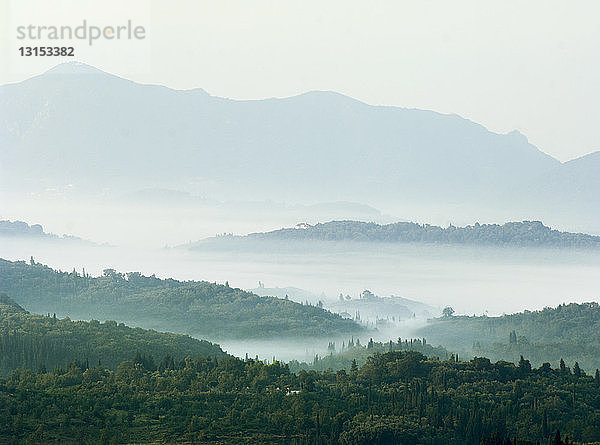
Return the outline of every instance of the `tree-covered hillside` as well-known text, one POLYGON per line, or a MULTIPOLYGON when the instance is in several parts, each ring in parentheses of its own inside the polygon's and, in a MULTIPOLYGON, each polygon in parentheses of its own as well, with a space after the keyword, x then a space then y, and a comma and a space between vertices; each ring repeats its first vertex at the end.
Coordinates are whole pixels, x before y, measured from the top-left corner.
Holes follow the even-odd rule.
POLYGON ((373 354, 361 368, 355 367, 349 371, 291 373, 286 365, 233 358, 187 360, 161 367, 149 366, 137 359, 121 363, 115 372, 74 363, 65 370, 50 372, 15 371, 6 380, 0 379, 0 441, 4 443, 116 443, 306 444, 515 445, 591 443, 600 440, 600 376, 555 369, 546 364, 535 370, 525 358, 517 365, 478 358, 468 362, 429 360, 416 351, 373 354))
POLYGON ((30 314, 4 294, 0 294, 0 374, 7 374, 16 368, 43 369, 51 370, 57 367, 65 367, 74 360, 95 365, 99 363, 103 366, 114 370, 120 362, 130 358, 136 351, 149 362, 159 361, 168 356, 172 360, 178 361, 188 356, 222 357, 226 355, 218 346, 202 340, 194 339, 188 336, 164 333, 138 328, 131 328, 113 321, 100 322, 93 320, 89 322, 81 321, 72 321, 68 318, 58 319, 54 314, 45 316, 30 314))
POLYGON ((577 233, 562 232, 552 229, 537 221, 510 222, 502 225, 494 224, 479 224, 463 227, 450 226, 446 228, 409 222, 401 222, 383 225, 356 221, 332 221, 314 225, 300 224, 293 228, 286 228, 264 233, 254 233, 247 236, 248 239, 261 240, 304 240, 382 242, 399 243, 414 242, 448 244, 470 244, 502 246, 575 247, 579 248, 600 247, 600 236, 577 233))
POLYGON ((157 330, 184 333, 195 336, 217 339, 313 336, 329 336, 358 332, 363 329, 353 321, 345 319, 320 308, 271 297, 260 297, 242 290, 212 283, 147 277, 135 272, 123 274, 111 269, 105 270, 103 276, 95 277, 75 272, 60 272, 38 263, 13 262, 0 259, 0 292, 4 292, 28 310, 38 313, 55 313, 79 319, 115 320, 157 330))
POLYGON ((431 320, 428 324, 417 332, 419 336, 426 336, 433 344, 441 344, 451 350, 459 350, 472 355, 481 355, 497 360, 517 361, 521 355, 528 356, 536 366, 546 361, 555 364, 562 358, 569 364, 577 360, 584 369, 592 370, 600 366, 600 305, 594 301, 590 303, 561 305, 555 308, 545 308, 539 311, 530 311, 497 317, 448 316, 431 320))

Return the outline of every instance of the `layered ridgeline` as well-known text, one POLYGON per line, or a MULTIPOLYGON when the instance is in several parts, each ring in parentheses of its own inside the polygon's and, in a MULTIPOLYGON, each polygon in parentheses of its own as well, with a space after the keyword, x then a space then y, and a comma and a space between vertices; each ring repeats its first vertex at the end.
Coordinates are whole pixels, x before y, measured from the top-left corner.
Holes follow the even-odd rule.
POLYGON ((195 184, 209 197, 219 199, 265 200, 270 199, 297 202, 352 201, 376 206, 388 213, 419 215, 420 219, 436 214, 474 217, 542 219, 550 224, 599 231, 600 204, 595 195, 600 187, 600 157, 597 152, 563 164, 542 152, 517 131, 500 135, 459 116, 414 109, 369 105, 333 92, 311 92, 290 98, 241 101, 212 96, 200 89, 177 91, 161 86, 141 85, 81 64, 63 64, 25 81, 0 87, 0 140, 4 141, 0 165, 9 166, 2 171, 0 188, 22 193, 69 186, 78 191, 132 191, 153 187, 190 191, 195 184))
POLYGON ((572 366, 576 360, 583 369, 592 370, 600 367, 600 305, 595 302, 590 303, 561 305, 555 308, 545 308, 539 311, 530 311, 497 317, 477 316, 447 316, 430 320, 426 326, 415 333, 420 336, 424 336, 434 344, 441 344, 452 351, 459 351, 472 356, 484 356, 494 360, 505 360, 517 363, 521 355, 529 358, 535 366, 547 362, 557 364, 562 357, 567 366, 572 366))
POLYGON ((111 269, 105 270, 103 276, 94 277, 73 272, 69 273, 57 271, 38 263, 13 262, 0 259, 0 292, 4 292, 28 310, 38 313, 55 313, 68 316, 74 319, 86 319, 115 320, 157 330, 183 333, 215 339, 231 339, 332 336, 359 332, 363 329, 358 324, 318 307, 306 305, 271 297, 261 297, 242 290, 207 282, 183 281, 144 276, 137 272, 124 274, 111 269))
POLYGON ((186 336, 133 328, 111 321, 101 323, 97 321, 72 321, 68 318, 58 319, 55 314, 45 316, 30 314, 6 295, 0 292, 0 374, 8 375, 10 371, 19 368, 37 370, 47 369, 52 370, 58 367, 66 368, 74 360, 92 367, 100 364, 106 368, 114 370, 122 361, 134 358, 134 354, 138 353, 136 358, 146 362, 149 367, 154 362, 157 366, 162 362, 180 361, 186 357, 223 357, 227 355, 216 345, 186 336))
POLYGON ((459 244, 494 246, 539 247, 600 248, 600 237, 587 234, 563 232, 552 229, 537 221, 510 222, 503 224, 476 224, 463 227, 450 226, 446 228, 433 225, 408 222, 400 222, 382 225, 371 222, 351 221, 333 221, 313 225, 302 223, 292 228, 287 228, 261 233, 253 233, 246 236, 221 236, 186 245, 189 249, 199 249, 213 245, 232 246, 250 245, 256 241, 320 241, 410 243, 459 244))
POLYGON ((233 358, 188 360, 158 370, 133 361, 122 362, 115 372, 75 365, 58 372, 14 371, 8 379, 0 379, 0 441, 4 443, 191 443, 250 444, 254 443, 352 445, 388 444, 473 445, 526 445, 543 444, 564 445, 597 443, 600 438, 600 375, 588 376, 579 371, 572 373, 545 365, 535 370, 525 358, 517 365, 480 358, 467 362, 429 360, 416 351, 395 351, 370 357, 360 369, 355 366, 348 372, 300 372, 294 375, 286 365, 233 358))

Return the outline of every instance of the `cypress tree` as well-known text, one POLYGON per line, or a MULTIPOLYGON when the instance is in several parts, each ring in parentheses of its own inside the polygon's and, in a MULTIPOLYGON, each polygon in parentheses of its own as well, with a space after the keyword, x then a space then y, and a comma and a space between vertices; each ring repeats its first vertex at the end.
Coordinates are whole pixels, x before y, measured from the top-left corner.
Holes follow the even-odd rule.
POLYGON ((582 372, 578 363, 579 362, 575 362, 573 369, 573 374, 577 377, 581 377, 582 373, 582 372))

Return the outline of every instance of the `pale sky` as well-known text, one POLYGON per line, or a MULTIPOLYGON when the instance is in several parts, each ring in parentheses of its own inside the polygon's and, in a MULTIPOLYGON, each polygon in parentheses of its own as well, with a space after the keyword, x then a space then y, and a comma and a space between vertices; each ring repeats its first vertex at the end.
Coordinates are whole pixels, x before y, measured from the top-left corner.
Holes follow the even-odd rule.
POLYGON ((131 21, 146 28, 146 39, 135 41, 97 41, 91 46, 82 41, 71 41, 78 60, 128 79, 180 89, 203 88, 213 95, 244 99, 290 96, 311 90, 333 90, 369 103, 431 110, 459 114, 497 132, 522 131, 537 147, 563 161, 600 149, 600 2, 596 1, 505 0, 439 1, 417 0, 408 1, 214 0, 141 1, 137 0, 0 0, 0 85, 23 80, 71 58, 61 57, 21 57, 18 50, 20 46, 55 45, 57 41, 16 39, 18 25, 79 26, 85 18, 90 26, 119 26, 131 21))

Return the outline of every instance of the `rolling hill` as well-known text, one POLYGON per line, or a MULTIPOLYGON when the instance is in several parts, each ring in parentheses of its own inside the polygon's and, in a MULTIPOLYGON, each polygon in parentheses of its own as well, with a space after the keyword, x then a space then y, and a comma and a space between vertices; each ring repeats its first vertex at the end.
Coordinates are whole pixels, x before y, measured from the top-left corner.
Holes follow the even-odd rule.
POLYGON ((147 277, 135 272, 123 274, 111 269, 105 270, 103 276, 98 277, 58 271, 37 263, 13 262, 0 259, 0 292, 4 292, 25 308, 36 313, 55 313, 75 319, 114 320, 146 328, 187 334, 212 340, 233 339, 329 336, 359 332, 363 329, 356 323, 317 307, 304 305, 272 297, 260 297, 251 293, 214 283, 191 281, 184 282, 171 279, 160 279, 153 276, 147 277))

